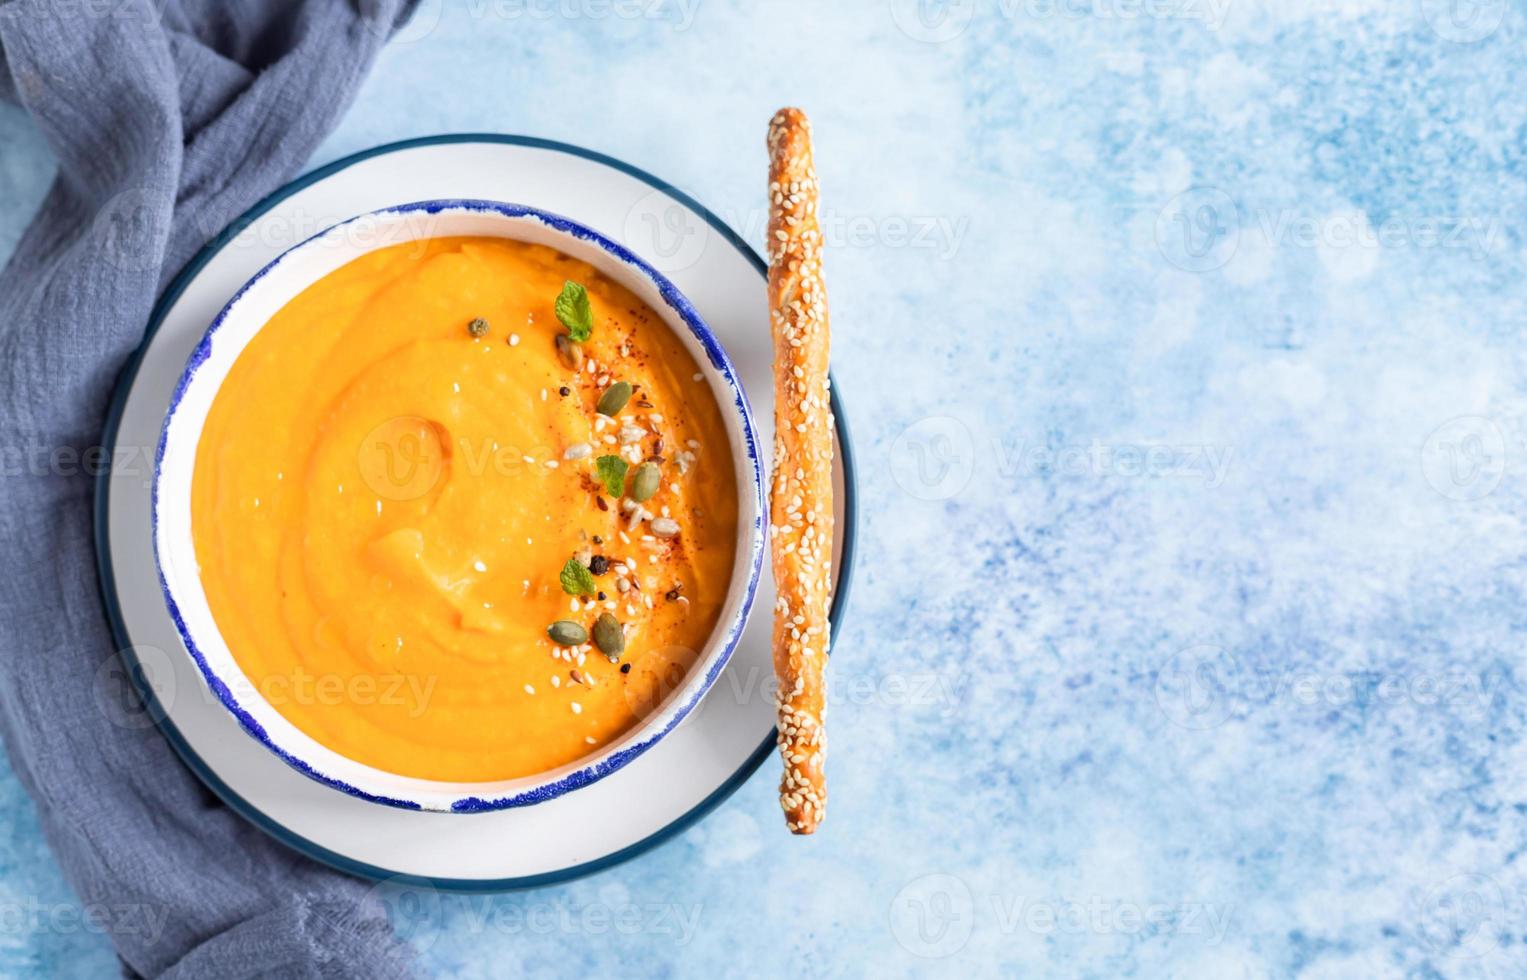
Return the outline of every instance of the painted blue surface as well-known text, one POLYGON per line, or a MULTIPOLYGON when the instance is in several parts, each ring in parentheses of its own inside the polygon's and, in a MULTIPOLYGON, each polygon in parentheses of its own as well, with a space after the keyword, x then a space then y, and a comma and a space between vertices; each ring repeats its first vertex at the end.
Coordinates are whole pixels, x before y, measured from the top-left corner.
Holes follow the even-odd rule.
MULTIPOLYGON (((813 112, 826 193, 837 380, 854 419, 864 503, 861 561, 833 699, 831 816, 815 840, 789 840, 780 828, 767 767, 707 820, 637 861, 565 886, 500 897, 393 896, 396 918, 442 975, 909 975, 1226 978, 1517 977, 1527 974, 1524 776, 1527 447, 1523 218, 1527 211, 1527 7, 1431 0, 954 3, 605 5, 574 3, 430 5, 382 62, 315 165, 386 140, 462 129, 524 132, 593 146, 669 178, 760 241, 763 123, 784 102, 813 112)), ((112 968, 104 939, 56 912, 71 901, 37 834, 33 806, 10 777, 0 781, 0 967, 17 974, 103 976, 112 968)), ((13 242, 49 177, 46 153, 14 110, 0 109, 0 249, 13 242)))

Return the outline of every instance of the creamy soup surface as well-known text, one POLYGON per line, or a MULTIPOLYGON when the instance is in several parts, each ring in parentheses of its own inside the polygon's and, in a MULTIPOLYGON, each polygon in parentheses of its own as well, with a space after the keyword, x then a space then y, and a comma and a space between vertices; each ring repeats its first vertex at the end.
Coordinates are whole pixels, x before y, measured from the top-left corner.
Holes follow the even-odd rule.
POLYGON ((547 247, 489 238, 438 238, 380 248, 321 279, 279 311, 242 352, 215 399, 198 447, 192 490, 192 524, 202 583, 222 638, 259 692, 299 729, 347 758, 398 774, 447 781, 488 781, 540 773, 597 752, 640 722, 685 675, 715 627, 731 581, 737 537, 737 485, 721 410, 694 359, 654 311, 592 267, 547 247), (584 286, 593 323, 588 339, 573 349, 556 309, 567 282, 584 286), (612 417, 597 410, 614 406, 620 381, 632 391, 612 417))

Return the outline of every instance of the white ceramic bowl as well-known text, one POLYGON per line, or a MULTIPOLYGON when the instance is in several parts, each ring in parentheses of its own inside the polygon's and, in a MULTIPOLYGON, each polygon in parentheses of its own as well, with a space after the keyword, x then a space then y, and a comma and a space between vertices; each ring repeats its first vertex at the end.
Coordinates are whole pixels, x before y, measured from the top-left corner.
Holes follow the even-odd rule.
POLYGON ((763 468, 748 402, 730 359, 687 300, 663 275, 616 243, 568 219, 523 206, 480 200, 440 200, 407 204, 366 214, 335 226, 288 250, 245 284, 213 322, 190 358, 170 403, 157 451, 152 510, 154 547, 165 602, 182 639, 211 690, 247 732, 295 768, 323 784, 366 800, 400 807, 452 812, 475 812, 536 804, 584 786, 622 767, 670 732, 698 703, 721 672, 736 645, 752 605, 761 572, 765 537, 763 468), (258 691, 233 658, 212 617, 200 579, 192 536, 191 487, 196 453, 204 422, 222 381, 250 340, 287 302, 316 281, 369 251, 403 242, 445 236, 492 236, 548 245, 585 262, 632 291, 658 313, 694 355, 715 394, 727 424, 739 492, 739 528, 732 579, 718 625, 686 677, 639 726, 599 752, 572 764, 530 777, 482 783, 441 782, 403 776, 358 763, 327 748, 287 721, 258 691))

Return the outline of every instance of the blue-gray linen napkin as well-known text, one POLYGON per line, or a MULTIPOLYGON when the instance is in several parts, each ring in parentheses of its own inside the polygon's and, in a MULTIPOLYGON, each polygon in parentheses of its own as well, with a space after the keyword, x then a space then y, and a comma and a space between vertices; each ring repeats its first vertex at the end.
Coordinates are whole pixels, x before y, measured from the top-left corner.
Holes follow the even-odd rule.
POLYGON ((48 841, 86 909, 113 910, 102 920, 129 972, 148 977, 365 977, 372 980, 411 975, 411 961, 366 885, 294 854, 223 806, 179 761, 155 727, 113 724, 96 688, 116 652, 103 612, 92 549, 90 448, 98 442, 112 383, 140 340, 157 294, 207 239, 299 170, 346 107, 392 29, 407 15, 408 0, 314 0, 306 3, 211 0, 0 0, 0 96, 28 110, 58 160, 57 179, 0 278, 0 445, 5 453, 0 510, 0 729, 13 768, 36 802, 48 841))

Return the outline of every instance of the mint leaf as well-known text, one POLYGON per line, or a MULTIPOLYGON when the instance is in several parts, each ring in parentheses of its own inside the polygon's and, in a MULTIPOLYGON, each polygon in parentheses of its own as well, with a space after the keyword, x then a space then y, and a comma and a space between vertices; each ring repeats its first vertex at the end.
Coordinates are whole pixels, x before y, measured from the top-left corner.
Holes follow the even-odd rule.
POLYGON ((623 492, 625 479, 628 469, 628 463, 620 457, 615 455, 605 455, 597 458, 595 462, 595 469, 596 477, 604 484, 609 495, 616 498, 620 497, 623 492))
POLYGON ((567 329, 569 338, 580 343, 587 341, 591 335, 593 324, 593 316, 587 291, 583 285, 570 281, 566 281, 560 294, 555 302, 554 310, 558 319, 567 329))
POLYGON ((576 596, 586 596, 595 594, 597 590, 596 584, 590 570, 575 558, 570 558, 566 563, 560 573, 559 577, 561 585, 566 593, 576 596))

